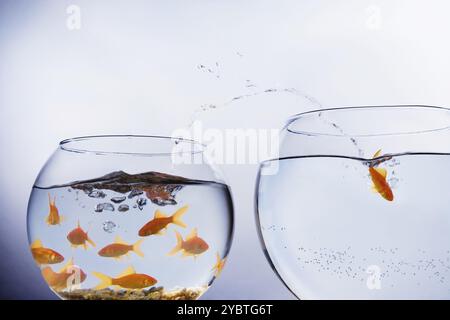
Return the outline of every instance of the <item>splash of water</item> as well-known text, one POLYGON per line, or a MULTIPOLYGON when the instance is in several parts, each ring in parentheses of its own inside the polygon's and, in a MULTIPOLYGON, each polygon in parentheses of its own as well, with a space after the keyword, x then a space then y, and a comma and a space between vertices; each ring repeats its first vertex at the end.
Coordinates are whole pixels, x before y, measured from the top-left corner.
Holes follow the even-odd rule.
POLYGON ((320 113, 319 111, 318 117, 326 124, 330 126, 340 134, 348 139, 356 149, 358 153, 359 157, 364 157, 364 152, 362 148, 361 149, 355 137, 353 137, 345 132, 345 130, 340 126, 336 123, 327 119, 326 118, 321 111, 320 113))
MULTIPOLYGON (((187 127, 190 130, 193 124, 198 118, 201 113, 212 111, 227 107, 239 101, 263 95, 272 94, 288 94, 293 95, 311 104, 311 106, 318 109, 322 108, 322 104, 315 98, 299 89, 293 88, 278 88, 266 86, 265 88, 261 89, 256 85, 254 81, 247 77, 244 84, 244 88, 249 92, 234 96, 228 100, 220 103, 206 103, 201 105, 193 111, 188 124, 187 127)), ((197 67, 198 71, 204 72, 214 77, 215 80, 224 81, 224 80, 221 74, 221 65, 223 64, 216 61, 212 67, 205 64, 198 64, 197 67)), ((246 59, 245 55, 239 51, 234 52, 240 61, 245 63, 246 59)))
MULTIPOLYGON (((198 118, 200 114, 228 107, 239 101, 245 100, 264 95, 289 94, 309 103, 313 107, 317 109, 323 109, 323 104, 317 99, 311 95, 297 88, 284 88, 268 87, 261 89, 250 78, 245 80, 244 88, 250 92, 238 95, 237 95, 226 101, 221 103, 211 103, 203 104, 193 111, 187 126, 188 130, 191 130, 193 125, 198 118)), ((359 145, 356 138, 346 133, 342 127, 333 121, 326 119, 323 113, 319 113, 319 116, 324 123, 330 126, 341 135, 347 138, 356 149, 360 157, 364 157, 364 151, 359 145)), ((203 64, 200 64, 196 67, 201 71, 210 74, 219 80, 222 80, 219 68, 219 62, 215 62, 214 67, 209 67, 203 64)), ((241 59, 245 58, 243 54, 237 51, 236 55, 241 59)))

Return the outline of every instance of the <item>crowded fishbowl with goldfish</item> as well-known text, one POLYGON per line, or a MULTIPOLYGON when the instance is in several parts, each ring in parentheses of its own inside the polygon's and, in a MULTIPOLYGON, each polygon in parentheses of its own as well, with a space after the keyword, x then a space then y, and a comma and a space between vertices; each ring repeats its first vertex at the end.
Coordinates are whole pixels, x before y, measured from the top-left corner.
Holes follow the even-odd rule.
POLYGON ((34 260, 48 286, 62 299, 143 300, 187 300, 198 299, 213 283, 223 271, 232 240, 233 230, 233 205, 230 191, 217 170, 204 159, 203 146, 193 141, 155 136, 99 136, 69 139, 62 142, 42 170, 33 187, 29 202, 27 223, 30 250, 34 260), (174 154, 188 155, 191 159, 202 159, 185 163, 172 163, 174 154))

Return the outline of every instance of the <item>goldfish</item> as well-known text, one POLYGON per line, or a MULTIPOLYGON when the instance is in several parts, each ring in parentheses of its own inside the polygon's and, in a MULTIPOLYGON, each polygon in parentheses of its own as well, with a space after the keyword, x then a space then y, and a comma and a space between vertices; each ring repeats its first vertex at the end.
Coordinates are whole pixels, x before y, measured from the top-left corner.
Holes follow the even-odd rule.
POLYGON ((154 235, 154 234, 158 235, 162 234, 164 230, 168 227, 168 225, 172 223, 184 228, 187 226, 180 220, 182 216, 187 210, 189 206, 184 206, 176 211, 172 216, 166 216, 165 214, 158 210, 155 211, 154 218, 146 224, 139 230, 138 234, 143 237, 145 236, 154 235))
POLYGON ((59 291, 67 288, 73 285, 77 285, 83 282, 87 277, 86 273, 79 267, 73 264, 73 259, 71 259, 59 272, 55 272, 51 267, 47 267, 43 268, 41 272, 43 277, 49 286, 55 290, 59 291))
POLYGON ((222 260, 220 255, 217 251, 216 256, 216 258, 217 262, 216 263, 212 269, 211 271, 215 271, 215 276, 217 279, 220 275, 224 267, 226 262, 226 258, 223 259, 222 260))
POLYGON ((195 257, 203 253, 208 250, 209 246, 202 238, 198 237, 197 230, 195 227, 191 232, 186 238, 186 240, 184 240, 179 232, 175 231, 176 236, 177 240, 177 244, 169 253, 169 255, 175 255, 178 251, 183 251, 183 256, 193 256, 195 257))
POLYGON ((90 243, 93 247, 95 247, 95 243, 88 237, 88 233, 83 230, 80 226, 80 224, 78 220, 77 228, 73 229, 67 236, 68 241, 71 243, 72 247, 84 246, 84 249, 87 249, 87 244, 86 242, 90 243))
POLYGON ((177 204, 175 197, 177 192, 182 189, 182 185, 153 185, 142 190, 146 193, 147 198, 157 205, 164 206, 169 204, 173 205, 177 204))
POLYGON ((64 261, 64 257, 62 255, 55 251, 51 249, 43 247, 43 245, 41 241, 40 240, 36 240, 31 244, 30 249, 33 257, 35 261, 38 265, 49 264, 56 264, 61 262, 64 261))
POLYGON ((127 255, 131 251, 135 252, 139 257, 144 257, 144 253, 140 250, 140 246, 144 240, 142 239, 131 245, 126 243, 118 236, 117 236, 114 243, 106 246, 99 251, 98 254, 103 257, 111 257, 117 259, 124 255, 127 255))
POLYGON ((120 287, 127 289, 142 289, 153 285, 157 283, 157 280, 149 275, 136 273, 136 272, 132 266, 130 266, 123 272, 115 278, 110 277, 104 274, 97 272, 92 272, 93 275, 100 279, 101 282, 94 289, 98 290, 104 289, 110 286, 120 287))
MULTIPOLYGON (((388 201, 394 201, 394 196, 392 190, 387 180, 387 173, 386 169, 382 168, 376 168, 370 165, 369 171, 373 184, 373 190, 381 195, 385 199, 388 201)), ((373 158, 379 157, 381 153, 381 150, 379 150, 374 154, 373 158)))
POLYGON ((55 197, 52 202, 50 194, 48 194, 49 204, 49 213, 47 217, 46 216, 46 221, 48 225, 60 225, 61 223, 64 219, 64 217, 59 215, 59 211, 57 207, 56 206, 56 197, 55 197))

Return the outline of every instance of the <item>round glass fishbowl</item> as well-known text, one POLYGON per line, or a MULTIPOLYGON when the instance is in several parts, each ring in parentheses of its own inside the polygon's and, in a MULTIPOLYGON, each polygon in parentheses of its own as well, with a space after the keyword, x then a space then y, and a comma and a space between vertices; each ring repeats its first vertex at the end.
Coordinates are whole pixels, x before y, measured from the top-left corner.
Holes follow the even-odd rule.
POLYGON ((34 185, 29 202, 27 222, 31 253, 49 287, 62 299, 122 299, 145 300, 198 299, 222 272, 232 239, 233 227, 233 206, 230 191, 216 169, 205 159, 203 145, 189 140, 155 136, 98 136, 69 139, 62 142, 41 171, 34 185))
POLYGON ((328 109, 299 114, 289 119, 283 130, 279 157, 261 163, 257 185, 257 221, 265 253, 274 270, 287 287, 300 299, 450 299, 450 149, 450 109, 422 106, 383 106, 328 109))

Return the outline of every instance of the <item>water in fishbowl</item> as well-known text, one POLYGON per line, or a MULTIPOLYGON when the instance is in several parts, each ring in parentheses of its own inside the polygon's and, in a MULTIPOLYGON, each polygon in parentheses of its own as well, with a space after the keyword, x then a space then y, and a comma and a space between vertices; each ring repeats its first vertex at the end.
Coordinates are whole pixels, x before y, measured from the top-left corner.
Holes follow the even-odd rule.
POLYGON ((258 217, 262 237, 267 255, 277 273, 290 290, 301 299, 448 299, 450 295, 450 168, 449 154, 395 154, 371 160, 333 156, 313 156, 278 159, 278 173, 271 174, 271 161, 262 164, 258 196, 258 217))
POLYGON ((49 187, 34 186, 29 204, 28 219, 28 230, 31 253, 44 278, 55 293, 66 299, 197 299, 222 272, 230 245, 232 229, 232 205, 228 187, 220 183, 187 179, 162 173, 150 172, 132 175, 119 171, 97 178, 49 187))

